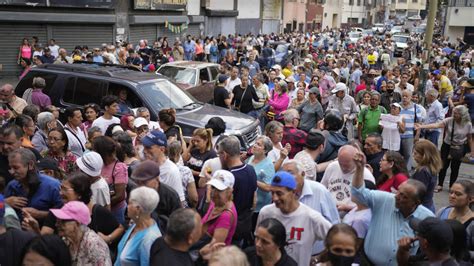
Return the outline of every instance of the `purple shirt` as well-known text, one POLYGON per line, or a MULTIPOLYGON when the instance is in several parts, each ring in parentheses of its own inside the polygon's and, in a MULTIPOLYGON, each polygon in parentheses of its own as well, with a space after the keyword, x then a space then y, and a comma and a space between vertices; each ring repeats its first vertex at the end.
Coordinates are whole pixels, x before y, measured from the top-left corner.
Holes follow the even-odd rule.
POLYGON ((42 89, 33 89, 33 91, 31 97, 32 104, 39 106, 40 110, 44 110, 46 106, 51 105, 51 101, 50 97, 42 92, 42 89))

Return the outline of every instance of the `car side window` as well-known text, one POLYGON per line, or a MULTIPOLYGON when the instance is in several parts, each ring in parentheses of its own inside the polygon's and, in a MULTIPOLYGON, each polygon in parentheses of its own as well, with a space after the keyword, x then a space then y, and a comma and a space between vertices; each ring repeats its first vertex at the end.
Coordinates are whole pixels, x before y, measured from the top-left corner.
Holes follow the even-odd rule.
POLYGON ((128 106, 133 109, 134 108, 142 107, 144 105, 143 104, 139 97, 128 87, 118 83, 110 82, 108 86, 107 94, 111 94, 115 95, 120 98, 120 95, 119 95, 121 91, 125 91, 126 93, 126 99, 125 101, 127 105, 128 106))
POLYGON ((207 68, 204 68, 200 69, 199 73, 200 81, 201 83, 210 81, 209 74, 207 68))
POLYGON ((34 78, 36 77, 40 77, 44 78, 46 83, 46 87, 43 90, 44 94, 51 95, 49 94, 54 83, 57 78, 57 75, 52 73, 45 73, 35 72, 33 71, 28 74, 21 80, 17 86, 15 91, 17 96, 22 97, 24 92, 29 88, 32 88, 32 83, 34 78))
POLYGON ((213 66, 211 67, 210 68, 211 76, 211 80, 214 81, 217 79, 218 73, 219 75, 218 68, 213 66))
POLYGON ((80 78, 70 78, 67 83, 63 97, 63 101, 69 103, 80 105, 84 105, 90 103, 95 103, 100 104, 102 96, 102 92, 103 82, 96 80, 83 78, 79 77, 80 78))

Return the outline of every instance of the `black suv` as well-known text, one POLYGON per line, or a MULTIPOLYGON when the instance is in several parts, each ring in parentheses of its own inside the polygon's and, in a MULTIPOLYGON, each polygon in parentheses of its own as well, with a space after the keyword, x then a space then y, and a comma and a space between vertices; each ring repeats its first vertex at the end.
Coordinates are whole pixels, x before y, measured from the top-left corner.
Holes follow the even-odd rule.
POLYGON ((260 132, 259 122, 253 118, 242 113, 199 102, 186 92, 181 89, 166 77, 154 74, 134 71, 126 67, 114 66, 101 66, 90 64, 46 64, 31 69, 27 75, 18 83, 15 91, 16 95, 21 97, 26 89, 31 87, 33 78, 40 76, 46 80, 46 88, 42 91, 50 96, 53 105, 59 107, 61 111, 70 106, 82 106, 89 103, 95 103, 99 104, 103 96, 111 94, 117 95, 120 90, 126 89, 128 93, 127 101, 131 104, 131 108, 146 107, 150 110, 151 120, 157 121, 159 111, 164 108, 174 108, 177 112, 177 123, 181 126, 184 136, 190 137, 195 129, 204 126, 211 117, 220 116, 227 124, 226 134, 235 135, 240 138, 244 150, 251 146, 260 132))

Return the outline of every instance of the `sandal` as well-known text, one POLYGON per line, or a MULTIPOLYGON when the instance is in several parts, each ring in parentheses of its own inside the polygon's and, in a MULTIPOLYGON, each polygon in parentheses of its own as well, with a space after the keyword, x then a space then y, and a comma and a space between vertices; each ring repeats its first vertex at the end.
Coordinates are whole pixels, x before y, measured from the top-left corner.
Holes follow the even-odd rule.
POLYGON ((443 190, 442 186, 438 186, 434 189, 434 193, 438 193, 442 191, 443 190))

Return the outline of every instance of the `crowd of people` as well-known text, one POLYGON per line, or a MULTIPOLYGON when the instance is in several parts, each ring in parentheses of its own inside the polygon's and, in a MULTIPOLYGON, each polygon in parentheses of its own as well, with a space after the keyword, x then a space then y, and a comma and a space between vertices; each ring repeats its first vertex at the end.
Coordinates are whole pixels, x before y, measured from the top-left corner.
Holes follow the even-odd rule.
POLYGON ((435 265, 471 265, 474 260, 474 184, 472 180, 457 179, 462 162, 474 158, 474 72, 471 64, 474 50, 460 40, 450 43, 442 37, 434 40, 427 78, 421 76, 421 38, 415 35, 401 58, 393 58, 394 48, 390 35, 366 37, 355 43, 347 41, 345 30, 327 30, 322 32, 197 38, 188 37, 181 43, 178 39, 171 48, 166 38, 160 38, 151 46, 144 40, 137 44, 105 45, 90 52, 87 47, 77 47, 71 56, 53 40, 44 48, 36 38, 31 46, 26 38, 19 50, 19 61, 25 68, 22 77, 34 65, 80 61, 133 65, 145 71, 152 71, 161 64, 173 60, 194 60, 216 62, 221 65, 214 92, 214 104, 258 118, 262 131, 248 151, 243 148, 238 136, 226 135, 226 122, 219 117, 210 118, 205 127, 195 129, 192 136, 183 136, 173 109, 160 109, 157 121, 150 121, 150 111, 143 107, 132 112, 120 95, 105 95, 100 102, 64 109, 65 121, 61 121, 59 110, 44 91, 46 80, 38 76, 22 97, 16 96, 12 84, 1 86, 0 174, 0 265, 7 265, 261 265, 410 265, 420 263, 435 265), (282 65, 275 64, 272 43, 285 42, 298 49, 299 57, 282 65), (450 172, 448 206, 435 206, 434 195, 443 190, 448 168, 450 172))

